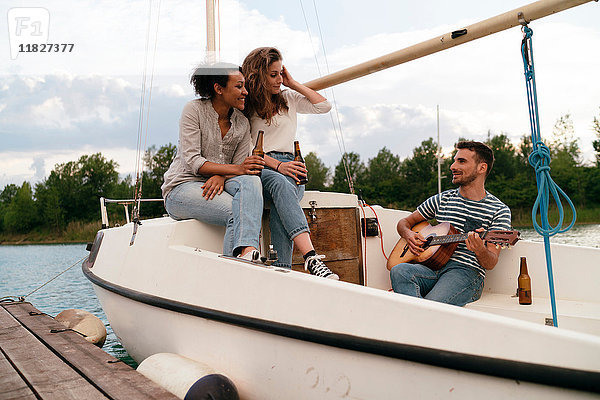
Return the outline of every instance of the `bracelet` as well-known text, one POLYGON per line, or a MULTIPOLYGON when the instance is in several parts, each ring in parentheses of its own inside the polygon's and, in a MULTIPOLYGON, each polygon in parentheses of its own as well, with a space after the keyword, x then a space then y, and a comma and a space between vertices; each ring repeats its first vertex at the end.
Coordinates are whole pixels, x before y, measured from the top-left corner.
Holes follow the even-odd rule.
POLYGON ((277 173, 278 171, 278 170, 280 166, 282 163, 282 161, 280 161, 276 168, 277 173))

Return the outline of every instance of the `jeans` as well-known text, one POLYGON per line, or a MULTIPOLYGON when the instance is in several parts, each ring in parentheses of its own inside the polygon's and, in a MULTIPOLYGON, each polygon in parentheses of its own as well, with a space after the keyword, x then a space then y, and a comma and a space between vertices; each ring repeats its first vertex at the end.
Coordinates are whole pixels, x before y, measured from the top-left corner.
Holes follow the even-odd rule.
POLYGON ((454 305, 461 306, 479 299, 483 289, 484 278, 477 270, 451 260, 441 270, 433 271, 424 265, 418 264, 402 263, 393 267, 390 272, 390 276, 394 292, 454 305))
MULTIPOLYGON (((263 194, 270 207, 270 219, 271 241, 278 254, 278 261, 274 264, 281 267, 291 268, 293 245, 292 240, 301 233, 309 231, 308 224, 304 213, 299 203, 304 194, 304 185, 296 185, 295 180, 272 169, 266 167, 261 174, 261 179, 263 187, 263 194)), ((271 152, 267 155, 283 162, 293 161, 293 155, 289 153, 271 152)))
POLYGON ((259 249, 259 239, 263 209, 262 187, 258 176, 240 175, 226 179, 223 192, 209 200, 202 196, 204 182, 185 182, 172 189, 165 199, 165 208, 172 218, 178 220, 193 218, 206 223, 223 226, 227 226, 223 246, 223 254, 230 256, 239 254, 242 248, 249 246, 259 249))

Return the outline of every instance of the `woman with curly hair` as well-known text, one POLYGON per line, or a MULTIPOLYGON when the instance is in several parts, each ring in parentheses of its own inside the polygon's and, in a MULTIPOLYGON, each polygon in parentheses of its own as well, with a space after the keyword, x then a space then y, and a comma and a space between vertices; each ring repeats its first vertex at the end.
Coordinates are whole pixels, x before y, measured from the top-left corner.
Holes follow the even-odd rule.
POLYGON ((263 210, 262 185, 258 175, 264 167, 264 160, 257 156, 247 157, 252 147, 249 122, 242 112, 247 94, 244 77, 239 66, 220 63, 197 68, 190 81, 200 98, 188 102, 184 107, 180 121, 178 150, 175 157, 164 177, 164 183, 161 188, 167 212, 172 218, 179 220, 192 218, 211 224, 226 226, 223 250, 224 255, 241 257, 256 262, 260 261, 259 246, 260 223, 263 210))
POLYGON ((303 163, 294 161, 294 142, 296 137, 297 121, 297 113, 312 114, 328 113, 331 107, 326 98, 313 90, 295 81, 282 63, 281 53, 274 47, 261 47, 250 52, 243 62, 242 71, 246 79, 246 85, 249 92, 244 112, 250 121, 253 141, 260 129, 264 131, 265 168, 262 172, 261 177, 264 199, 270 203, 270 218, 271 240, 278 253, 278 266, 291 268, 293 245, 296 245, 304 257, 306 270, 317 276, 333 279, 339 279, 338 275, 332 272, 322 260, 325 256, 316 254, 310 237, 309 228, 303 211, 299 204, 304 194, 304 185, 300 185, 299 177, 305 177, 307 172, 303 163), (281 90, 281 84, 290 89, 281 90))

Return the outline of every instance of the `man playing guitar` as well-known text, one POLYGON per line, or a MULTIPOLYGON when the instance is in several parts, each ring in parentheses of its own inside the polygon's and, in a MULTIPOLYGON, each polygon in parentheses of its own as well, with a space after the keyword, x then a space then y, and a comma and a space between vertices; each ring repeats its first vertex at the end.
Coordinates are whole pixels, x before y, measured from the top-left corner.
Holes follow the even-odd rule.
POLYGON ((485 190, 485 180, 492 168, 494 161, 493 151, 486 145, 480 142, 463 141, 456 144, 457 151, 450 169, 452 173, 452 182, 458 185, 458 189, 452 189, 431 197, 418 206, 416 211, 398 222, 397 229, 400 235, 406 242, 409 251, 416 255, 422 254, 425 238, 418 232, 410 229, 424 220, 436 219, 439 223, 448 222, 460 233, 469 233, 464 243, 460 243, 446 264, 440 269, 435 271, 422 264, 403 263, 393 266, 389 272, 394 292, 460 306, 479 299, 481 295, 486 270, 491 270, 496 265, 500 251, 494 244, 484 242, 479 233, 490 230, 511 230, 511 213, 509 208, 497 198, 485 190))

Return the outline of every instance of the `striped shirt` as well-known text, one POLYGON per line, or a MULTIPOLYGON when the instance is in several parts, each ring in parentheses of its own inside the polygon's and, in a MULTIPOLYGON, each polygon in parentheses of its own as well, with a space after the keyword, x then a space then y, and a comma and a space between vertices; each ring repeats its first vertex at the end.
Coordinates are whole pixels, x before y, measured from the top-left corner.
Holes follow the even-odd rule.
MULTIPOLYGON (((427 220, 436 219, 438 223, 447 222, 454 226, 461 234, 481 228, 488 230, 511 230, 511 213, 509 208, 496 197, 486 191, 486 197, 479 201, 470 200, 461 196, 458 189, 452 189, 428 198, 416 209, 427 220)), ((465 243, 461 242, 450 259, 478 270, 482 276, 485 276, 485 270, 479 263, 474 252, 468 250, 465 243)))

